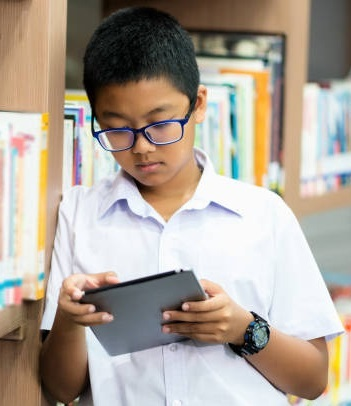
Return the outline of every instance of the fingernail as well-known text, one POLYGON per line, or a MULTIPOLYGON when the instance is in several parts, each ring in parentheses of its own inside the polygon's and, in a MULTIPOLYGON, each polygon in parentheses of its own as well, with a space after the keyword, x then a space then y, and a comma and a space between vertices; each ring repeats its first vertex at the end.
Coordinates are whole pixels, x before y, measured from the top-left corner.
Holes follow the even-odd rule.
POLYGON ((118 275, 114 272, 112 271, 108 273, 107 276, 107 277, 118 278, 118 275))
POLYGON ((75 290, 72 295, 73 299, 76 299, 77 300, 81 298, 83 294, 83 292, 79 290, 75 290))
POLYGON ((189 304, 187 303, 183 303, 182 308, 183 311, 188 311, 189 309, 189 304))
POLYGON ((170 328, 166 326, 163 326, 162 330, 164 334, 165 333, 170 333, 170 328))
POLYGON ((165 320, 169 320, 170 318, 170 314, 166 313, 163 313, 163 319, 165 320))
POLYGON ((106 322, 109 322, 113 320, 113 316, 109 314, 103 314, 102 316, 102 320, 106 322))
POLYGON ((95 306, 91 305, 93 306, 90 306, 88 310, 90 314, 91 313, 94 313, 96 309, 95 306))

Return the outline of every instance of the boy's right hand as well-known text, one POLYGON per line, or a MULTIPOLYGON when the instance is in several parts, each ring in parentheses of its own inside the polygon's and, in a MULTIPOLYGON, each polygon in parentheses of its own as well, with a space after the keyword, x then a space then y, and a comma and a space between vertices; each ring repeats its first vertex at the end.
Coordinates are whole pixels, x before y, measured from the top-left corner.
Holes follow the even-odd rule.
POLYGON ((106 273, 90 274, 75 274, 70 276, 63 281, 60 291, 58 302, 58 311, 65 320, 74 324, 78 324, 84 326, 88 326, 107 323, 113 321, 113 316, 106 312, 97 312, 94 305, 78 303, 83 295, 85 290, 104 286, 118 283, 120 282, 117 276, 114 272, 104 272, 106 273))

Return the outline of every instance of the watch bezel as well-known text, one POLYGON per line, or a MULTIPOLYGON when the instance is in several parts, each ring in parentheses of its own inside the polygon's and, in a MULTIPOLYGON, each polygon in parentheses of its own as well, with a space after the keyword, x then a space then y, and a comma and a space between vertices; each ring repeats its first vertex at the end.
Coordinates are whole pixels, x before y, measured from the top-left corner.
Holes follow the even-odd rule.
POLYGON ((252 311, 250 312, 254 317, 254 321, 250 322, 245 332, 244 337, 244 344, 240 346, 229 344, 230 347, 236 354, 241 356, 246 355, 251 355, 257 353, 266 347, 269 341, 270 333, 269 325, 267 321, 257 314, 252 311), (266 339, 260 344, 257 335, 258 330, 265 331, 266 339))

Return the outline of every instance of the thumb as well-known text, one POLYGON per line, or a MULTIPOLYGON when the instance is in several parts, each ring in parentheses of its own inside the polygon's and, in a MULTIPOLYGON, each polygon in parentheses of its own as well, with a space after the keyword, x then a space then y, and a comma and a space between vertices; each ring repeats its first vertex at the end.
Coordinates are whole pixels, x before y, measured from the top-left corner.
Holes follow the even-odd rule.
POLYGON ((211 297, 215 296, 218 294, 223 293, 223 288, 219 285, 211 281, 205 279, 201 279, 200 282, 201 285, 207 294, 211 297))
POLYGON ((90 288, 95 288, 111 284, 120 283, 119 279, 114 271, 110 271, 108 272, 99 273, 93 274, 88 274, 86 279, 84 289, 90 288))
POLYGON ((92 274, 76 274, 72 275, 66 279, 63 283, 63 285, 66 291, 74 300, 78 300, 84 295, 84 291, 88 289, 92 289, 108 285, 113 284, 119 283, 119 280, 115 272, 111 271, 107 272, 92 274))
POLYGON ((70 289, 74 288, 81 291, 89 289, 96 288, 106 285, 110 284, 119 283, 119 280, 115 272, 102 272, 104 273, 86 274, 75 274, 68 277, 64 283, 66 289, 70 289))

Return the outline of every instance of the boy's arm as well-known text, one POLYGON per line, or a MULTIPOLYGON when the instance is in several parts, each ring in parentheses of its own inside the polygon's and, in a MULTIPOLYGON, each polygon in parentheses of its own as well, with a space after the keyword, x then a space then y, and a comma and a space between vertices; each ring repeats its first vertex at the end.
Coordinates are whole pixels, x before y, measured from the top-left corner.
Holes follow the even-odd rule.
MULTIPOLYGON (((277 388, 283 392, 309 399, 313 399, 319 396, 327 386, 328 368, 328 355, 326 343, 323 337, 308 341, 287 335, 271 327, 270 339, 266 347, 257 354, 246 356, 246 360, 277 388)), ((209 296, 208 300, 197 302, 191 302, 183 304, 182 311, 165 311, 163 317, 169 323, 173 321, 176 323, 167 324, 163 328, 164 333, 176 333, 184 335, 190 338, 210 343, 231 343, 235 345, 242 345, 246 328, 253 319, 251 313, 237 305, 225 292, 219 285, 209 281, 202 280, 202 284, 209 296)))
POLYGON ((74 400, 84 389, 88 380, 87 353, 84 327, 69 321, 58 310, 54 322, 52 329, 43 343, 40 355, 40 371, 44 386, 55 399, 65 404, 74 400))
POLYGON ((289 336, 271 328, 270 340, 265 349, 258 353, 251 356, 246 357, 247 361, 251 364, 267 378, 272 384, 286 393, 293 394, 302 398, 310 399, 314 399, 323 393, 328 381, 328 354, 326 342, 323 337, 308 341, 289 336))
POLYGON ((120 282, 113 272, 104 273, 88 275, 82 274, 73 275, 64 280, 60 292, 57 311, 52 328, 42 345, 40 356, 40 372, 43 383, 50 394, 56 399, 64 403, 69 403, 80 395, 88 383, 88 362, 85 335, 85 326, 106 323, 112 321, 112 315, 102 312, 96 312, 93 305, 79 303, 84 290, 120 282))

